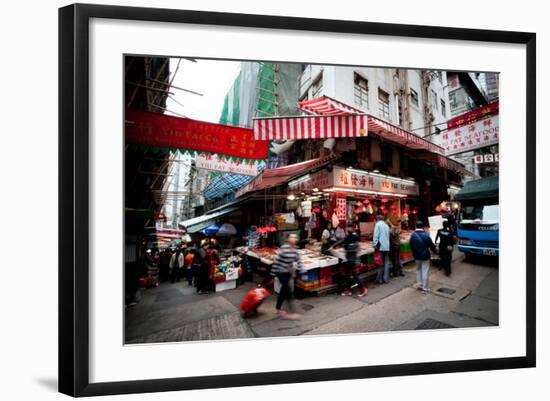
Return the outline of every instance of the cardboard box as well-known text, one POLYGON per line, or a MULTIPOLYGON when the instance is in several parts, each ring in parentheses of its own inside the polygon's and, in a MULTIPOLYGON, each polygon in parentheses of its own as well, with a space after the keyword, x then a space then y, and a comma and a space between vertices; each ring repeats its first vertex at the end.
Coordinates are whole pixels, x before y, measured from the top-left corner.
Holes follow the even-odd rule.
POLYGON ((219 292, 227 290, 236 288, 236 280, 228 280, 230 281, 220 282, 222 283, 217 283, 215 287, 215 292, 219 292))

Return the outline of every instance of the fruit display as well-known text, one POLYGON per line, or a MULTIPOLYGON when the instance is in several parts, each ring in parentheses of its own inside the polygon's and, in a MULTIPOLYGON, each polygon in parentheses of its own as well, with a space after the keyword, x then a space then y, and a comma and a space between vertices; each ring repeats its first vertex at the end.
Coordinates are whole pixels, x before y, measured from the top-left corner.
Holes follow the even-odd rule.
POLYGON ((227 280, 232 280, 236 279, 241 276, 243 271, 241 265, 241 259, 237 256, 232 256, 222 261, 222 262, 217 265, 214 274, 214 282, 217 283, 223 282, 227 280))

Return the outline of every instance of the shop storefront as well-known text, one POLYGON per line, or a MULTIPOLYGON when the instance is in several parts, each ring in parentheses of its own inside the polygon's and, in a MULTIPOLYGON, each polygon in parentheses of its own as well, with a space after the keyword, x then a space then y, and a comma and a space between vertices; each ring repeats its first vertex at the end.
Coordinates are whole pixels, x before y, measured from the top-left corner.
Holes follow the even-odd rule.
POLYGON ((239 249, 256 262, 260 270, 268 271, 277 254, 277 246, 282 244, 290 233, 298 234, 301 244, 301 253, 305 271, 297 275, 295 283, 297 288, 306 292, 323 292, 335 288, 341 273, 341 263, 345 259, 343 247, 337 246, 324 252, 321 239, 322 232, 330 223, 340 239, 345 235, 345 228, 348 223, 354 223, 359 231, 361 240, 359 254, 361 262, 355 269, 358 274, 366 273, 374 269, 374 249, 372 242, 376 215, 381 214, 400 231, 401 246, 400 251, 402 263, 406 263, 412 260, 412 254, 408 242, 419 205, 419 188, 415 181, 357 169, 331 165, 318 167, 309 171, 305 170, 278 186, 276 192, 283 201, 279 210, 274 211, 271 220, 271 232, 261 231, 259 246, 239 249))

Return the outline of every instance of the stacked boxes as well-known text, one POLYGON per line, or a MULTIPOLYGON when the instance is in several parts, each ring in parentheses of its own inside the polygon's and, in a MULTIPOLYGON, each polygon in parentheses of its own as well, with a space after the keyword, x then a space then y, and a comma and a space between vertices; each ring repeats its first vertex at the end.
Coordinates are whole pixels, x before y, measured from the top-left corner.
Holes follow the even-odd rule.
POLYGON ((320 283, 319 270, 321 269, 312 269, 304 273, 298 274, 295 281, 296 287, 308 291, 313 289, 319 287, 320 283))
POLYGON ((374 263, 374 255, 375 254, 371 253, 367 255, 366 256, 366 271, 369 271, 375 269, 376 267, 374 263))
POLYGON ((413 259, 413 256, 411 248, 409 243, 402 243, 400 249, 400 259, 403 261, 409 261, 413 259))
POLYGON ((319 271, 319 283, 320 287, 322 287, 333 284, 332 272, 332 268, 330 266, 328 267, 320 268, 319 271))

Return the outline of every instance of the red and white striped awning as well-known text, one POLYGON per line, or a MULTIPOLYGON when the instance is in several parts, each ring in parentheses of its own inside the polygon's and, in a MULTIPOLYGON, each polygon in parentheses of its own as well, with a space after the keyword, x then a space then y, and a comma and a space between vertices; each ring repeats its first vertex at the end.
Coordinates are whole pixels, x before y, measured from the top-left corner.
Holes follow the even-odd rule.
POLYGON ((307 112, 318 115, 342 115, 359 114, 363 114, 363 112, 326 96, 323 96, 318 98, 306 101, 300 102, 297 105, 298 108, 307 112))
POLYGON ((374 117, 368 115, 368 131, 373 133, 389 141, 398 143, 412 149, 424 149, 439 154, 444 154, 444 149, 441 147, 423 138, 396 126, 374 117))
POLYGON ((368 115, 336 115, 334 116, 305 116, 273 118, 260 118, 253 121, 254 136, 256 140, 290 140, 313 139, 339 138, 352 137, 364 137, 368 135, 367 125, 368 115))

